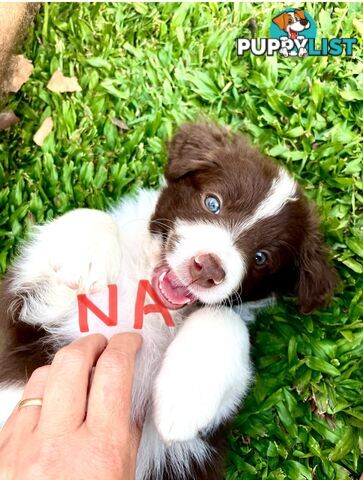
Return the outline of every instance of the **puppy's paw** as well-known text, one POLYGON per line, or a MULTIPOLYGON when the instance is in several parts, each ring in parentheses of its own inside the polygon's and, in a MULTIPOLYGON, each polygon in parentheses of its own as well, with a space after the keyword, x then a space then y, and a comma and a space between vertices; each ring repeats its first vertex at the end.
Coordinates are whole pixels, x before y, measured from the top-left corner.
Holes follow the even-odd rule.
POLYGON ((109 284, 116 282, 120 271, 121 256, 118 229, 112 218, 106 213, 94 210, 87 210, 83 209, 71 212, 56 220, 53 225, 49 225, 47 255, 48 253, 50 266, 59 283, 63 284, 79 293, 93 293, 103 289, 109 284))
POLYGON ((198 435, 199 427, 195 420, 193 413, 184 405, 182 405, 182 399, 178 401, 169 400, 168 404, 161 405, 156 409, 154 420, 158 431, 164 442, 169 445, 173 442, 187 441, 193 439, 198 435))
POLYGON ((52 262, 52 267, 59 283, 64 284, 69 288, 74 290, 78 293, 94 293, 103 289, 108 285, 116 282, 119 275, 120 257, 117 253, 109 254, 115 251, 118 246, 112 239, 106 238, 102 240, 102 245, 74 245, 72 252, 65 255, 58 255, 52 262))
POLYGON ((188 385, 187 379, 183 379, 178 376, 170 377, 163 372, 158 377, 155 391, 154 404, 154 421, 157 429, 160 435, 166 444, 174 442, 191 440, 197 436, 199 432, 210 428, 213 424, 218 412, 218 407, 212 393, 208 399, 208 392, 198 389, 196 385, 188 385))

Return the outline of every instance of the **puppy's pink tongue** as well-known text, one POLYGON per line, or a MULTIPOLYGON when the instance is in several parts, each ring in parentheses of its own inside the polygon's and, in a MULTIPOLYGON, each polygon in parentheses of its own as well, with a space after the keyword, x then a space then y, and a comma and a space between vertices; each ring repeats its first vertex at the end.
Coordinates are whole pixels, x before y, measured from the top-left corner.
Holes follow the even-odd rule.
POLYGON ((192 302, 192 297, 185 286, 181 285, 179 280, 173 272, 170 269, 168 272, 164 272, 160 277, 160 288, 163 294, 168 300, 174 304, 179 305, 183 305, 192 302))

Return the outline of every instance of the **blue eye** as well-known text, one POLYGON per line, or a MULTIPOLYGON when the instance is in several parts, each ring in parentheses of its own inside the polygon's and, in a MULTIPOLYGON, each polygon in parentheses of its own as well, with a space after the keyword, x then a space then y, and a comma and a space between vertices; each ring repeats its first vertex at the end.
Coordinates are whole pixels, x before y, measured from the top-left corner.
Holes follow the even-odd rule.
POLYGON ((205 205, 208 210, 215 214, 218 214, 220 211, 220 203, 219 199, 215 196, 211 195, 209 195, 205 198, 204 203, 205 205))
POLYGON ((258 266, 262 266, 266 264, 268 260, 268 254, 264 251, 260 250, 262 251, 257 251, 255 254, 255 264, 258 266))

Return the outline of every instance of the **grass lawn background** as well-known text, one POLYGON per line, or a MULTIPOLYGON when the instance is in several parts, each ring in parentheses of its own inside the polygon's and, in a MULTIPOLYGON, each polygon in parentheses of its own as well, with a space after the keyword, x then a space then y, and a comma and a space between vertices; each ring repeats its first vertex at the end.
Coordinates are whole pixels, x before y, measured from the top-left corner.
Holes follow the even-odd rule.
POLYGON ((361 41, 363 26, 363 4, 326 3, 306 4, 306 9, 318 23, 318 37, 355 37, 360 39, 353 57, 310 57, 302 59, 284 59, 277 57, 236 56, 235 39, 240 36, 268 37, 271 18, 284 8, 281 4, 75 4, 44 4, 26 42, 24 54, 34 63, 34 73, 18 94, 11 96, 7 108, 12 108, 21 119, 18 125, 0 134, 0 268, 4 273, 20 240, 34 222, 42 222, 75 207, 105 208, 123 195, 141 186, 157 187, 166 157, 164 143, 178 124, 201 113, 248 134, 265 153, 276 158, 291 171, 318 205, 327 239, 332 248, 333 261, 340 274, 341 284, 330 307, 307 316, 300 315, 289 298, 260 317, 251 332, 257 380, 230 432, 226 479, 266 479, 273 480, 338 479, 359 478, 359 432, 362 426, 362 318, 363 306, 362 165, 363 75, 361 41), (46 87, 51 74, 59 68, 66 75, 77 75, 83 92, 69 94, 51 93, 46 87), (32 137, 42 121, 51 114, 56 126, 42 147, 35 146, 32 137), (112 116, 122 120, 129 128, 121 132, 111 122, 112 116))

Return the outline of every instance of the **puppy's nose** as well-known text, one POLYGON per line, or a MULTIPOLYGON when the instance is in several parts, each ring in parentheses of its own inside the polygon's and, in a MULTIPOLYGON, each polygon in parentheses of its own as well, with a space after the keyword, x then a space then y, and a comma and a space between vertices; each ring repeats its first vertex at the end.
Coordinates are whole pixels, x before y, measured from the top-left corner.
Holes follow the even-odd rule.
POLYGON ((300 19, 300 21, 301 25, 306 26, 308 24, 308 20, 306 19, 300 19))
POLYGON ((217 255, 211 254, 201 254, 191 259, 190 266, 189 268, 193 283, 193 284, 198 285, 204 288, 210 288, 223 282, 225 278, 225 272, 221 265, 221 261, 217 255))

